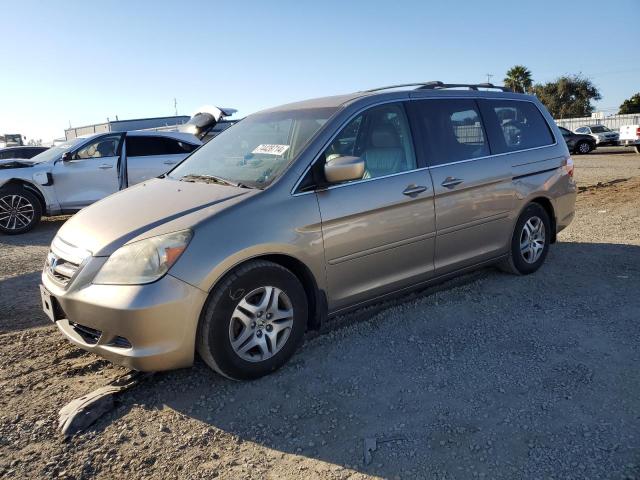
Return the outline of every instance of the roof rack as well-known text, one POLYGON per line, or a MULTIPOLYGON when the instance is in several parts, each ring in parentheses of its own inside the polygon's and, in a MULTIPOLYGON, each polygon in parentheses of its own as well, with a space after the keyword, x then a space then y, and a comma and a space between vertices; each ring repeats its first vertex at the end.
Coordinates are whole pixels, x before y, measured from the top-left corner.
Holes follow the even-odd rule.
POLYGON ((396 88, 407 87, 416 87, 416 90, 420 90, 458 88, 468 88, 471 90, 478 90, 479 88, 492 89, 497 89, 506 92, 512 92, 510 88, 502 86, 497 86, 490 83, 470 84, 447 84, 440 81, 429 81, 427 82, 420 82, 394 85, 365 90, 365 92, 372 92, 396 88))

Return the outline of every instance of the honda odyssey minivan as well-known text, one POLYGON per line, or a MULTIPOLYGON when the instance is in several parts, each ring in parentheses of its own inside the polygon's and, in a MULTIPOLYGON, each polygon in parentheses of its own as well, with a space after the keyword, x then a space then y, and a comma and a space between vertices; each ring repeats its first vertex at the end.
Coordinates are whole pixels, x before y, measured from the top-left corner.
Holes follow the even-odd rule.
POLYGON ((138 370, 166 370, 192 365, 196 351, 211 368, 232 379, 249 379, 264 375, 285 364, 300 344, 307 329, 315 329, 330 316, 483 266, 496 264, 515 274, 529 274, 539 269, 558 233, 572 221, 576 194, 572 162, 567 147, 551 116, 536 98, 488 84, 458 85, 431 82, 389 87, 284 105, 248 116, 194 152, 169 173, 110 196, 86 208, 65 223, 53 241, 42 276, 41 296, 44 310, 71 342, 117 363, 138 370))

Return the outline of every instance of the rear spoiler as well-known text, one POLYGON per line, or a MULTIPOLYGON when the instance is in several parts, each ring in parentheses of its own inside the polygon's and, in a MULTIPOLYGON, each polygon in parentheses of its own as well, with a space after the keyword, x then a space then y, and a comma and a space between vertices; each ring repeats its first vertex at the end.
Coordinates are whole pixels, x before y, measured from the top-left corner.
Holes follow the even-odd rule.
POLYGON ((237 110, 232 108, 221 108, 210 105, 205 105, 192 114, 190 119, 184 124, 179 127, 179 131, 193 134, 197 136, 201 139, 205 137, 216 125, 222 118, 231 116, 237 112, 237 110))

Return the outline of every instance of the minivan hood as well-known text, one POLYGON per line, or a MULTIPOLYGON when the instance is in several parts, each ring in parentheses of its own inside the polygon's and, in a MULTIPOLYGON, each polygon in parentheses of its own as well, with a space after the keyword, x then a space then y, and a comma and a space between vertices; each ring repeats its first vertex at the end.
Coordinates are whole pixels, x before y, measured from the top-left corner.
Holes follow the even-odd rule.
POLYGON ((184 182, 171 179, 154 179, 121 191, 83 209, 66 222, 58 232, 58 236, 66 242, 77 247, 87 250, 95 256, 107 256, 132 239, 143 238, 145 233, 152 231, 154 235, 176 231, 175 221, 196 212, 206 212, 207 217, 225 208, 227 204, 237 203, 231 200, 256 191, 225 185, 184 182))

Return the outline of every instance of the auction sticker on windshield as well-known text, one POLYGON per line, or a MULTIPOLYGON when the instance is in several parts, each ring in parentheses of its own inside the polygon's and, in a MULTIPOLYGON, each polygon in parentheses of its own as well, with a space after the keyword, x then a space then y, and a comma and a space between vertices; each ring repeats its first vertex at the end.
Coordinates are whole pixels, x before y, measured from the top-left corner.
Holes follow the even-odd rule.
POLYGON ((279 156, 284 154, 288 149, 290 145, 266 144, 261 144, 255 148, 252 152, 254 154, 267 154, 279 156))

